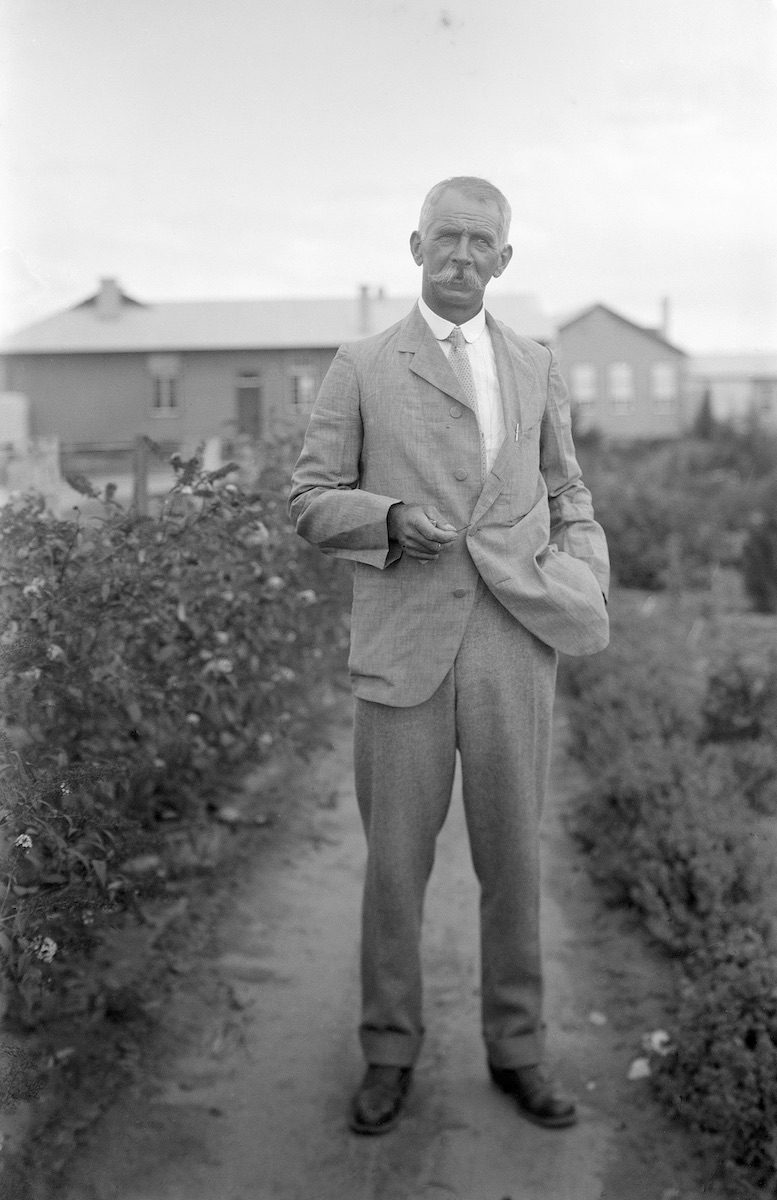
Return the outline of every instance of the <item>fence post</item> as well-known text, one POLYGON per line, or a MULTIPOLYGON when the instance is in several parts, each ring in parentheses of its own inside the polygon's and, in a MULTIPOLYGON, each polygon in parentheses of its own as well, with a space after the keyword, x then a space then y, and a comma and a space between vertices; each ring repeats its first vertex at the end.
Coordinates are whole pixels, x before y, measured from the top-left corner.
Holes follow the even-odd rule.
POLYGON ((145 436, 141 436, 135 439, 133 462, 133 505, 139 515, 148 515, 148 442, 145 436))

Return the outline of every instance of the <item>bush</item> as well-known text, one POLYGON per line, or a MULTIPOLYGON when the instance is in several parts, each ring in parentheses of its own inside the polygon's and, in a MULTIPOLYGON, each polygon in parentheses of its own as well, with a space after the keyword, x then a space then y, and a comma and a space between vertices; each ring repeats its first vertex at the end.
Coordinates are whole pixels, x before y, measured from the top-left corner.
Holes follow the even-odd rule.
MULTIPOLYGON (((158 520, 125 512, 108 499, 93 519, 56 520, 36 498, 17 498, 0 510, 2 635, 4 736, 0 757, 2 869, 6 899, 0 944, 16 1017, 31 1026, 64 1011, 91 1011, 105 1000, 105 986, 91 960, 106 926, 164 888, 169 869, 160 861, 163 831, 174 821, 196 826, 207 820, 230 774, 290 743, 305 745, 314 729, 319 692, 315 684, 344 668, 348 578, 292 534, 278 491, 244 492, 225 482, 230 469, 204 473, 197 455, 187 463, 176 461, 176 482, 158 520)), ((81 490, 95 496, 85 480, 81 490)))
POLYGON ((700 1136, 708 1152, 725 1165, 730 1178, 741 1186, 769 1187, 768 1196, 775 1196, 777 1164, 777 964, 774 947, 750 931, 720 946, 709 967, 686 987, 678 1010, 679 1043, 671 1054, 654 1062, 656 1090, 671 1111, 700 1136))
POLYGON ((731 652, 719 666, 713 668, 709 675, 707 691, 702 707, 702 740, 708 742, 730 742, 765 738, 777 742, 777 649, 755 660, 731 652))
MULTIPOLYGON (((579 449, 585 477, 595 497, 596 513, 608 536, 614 577, 622 586, 659 591, 671 586, 708 586, 712 568, 731 555, 731 546, 738 546, 755 512, 777 518, 775 471, 777 467, 777 439, 755 429, 742 433, 720 426, 710 439, 684 439, 669 444, 608 447, 583 441, 579 449)), ((767 579, 774 579, 773 525, 753 533, 751 579, 763 590, 764 562, 769 564, 767 579)), ((770 603, 774 591, 769 584, 765 601, 770 603)))
POLYGON ((777 613, 777 514, 759 514, 751 519, 750 527, 742 552, 742 572, 745 588, 756 611, 764 613, 777 613))
POLYGON ((694 673, 682 629, 637 620, 622 628, 615 620, 613 646, 601 655, 565 664, 572 746, 591 774, 592 785, 573 816, 573 828, 590 856, 592 872, 612 901, 633 907, 655 941, 683 965, 671 1055, 656 1058, 656 1087, 672 1112, 687 1122, 740 1187, 775 1187, 777 1172, 777 964, 772 907, 765 898, 775 882, 753 825, 754 812, 774 811, 777 758, 777 658, 772 654, 756 662, 732 656, 710 672, 704 688, 691 681, 694 673))

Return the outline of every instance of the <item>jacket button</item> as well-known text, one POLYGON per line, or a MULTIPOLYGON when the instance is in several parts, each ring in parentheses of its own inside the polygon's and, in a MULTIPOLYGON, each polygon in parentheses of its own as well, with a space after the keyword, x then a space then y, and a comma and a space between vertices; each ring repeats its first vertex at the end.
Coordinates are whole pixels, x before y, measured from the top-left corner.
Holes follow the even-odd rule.
POLYGON ((463 411, 462 406, 451 406, 449 410, 450 415, 454 418, 461 418, 463 411))
POLYGON ((468 473, 465 469, 461 468, 455 471, 454 474, 455 478, 460 481, 466 480, 468 476, 468 473))
POLYGON ((456 598, 464 598, 467 594, 467 590, 462 588, 458 588, 453 591, 453 596, 456 598))

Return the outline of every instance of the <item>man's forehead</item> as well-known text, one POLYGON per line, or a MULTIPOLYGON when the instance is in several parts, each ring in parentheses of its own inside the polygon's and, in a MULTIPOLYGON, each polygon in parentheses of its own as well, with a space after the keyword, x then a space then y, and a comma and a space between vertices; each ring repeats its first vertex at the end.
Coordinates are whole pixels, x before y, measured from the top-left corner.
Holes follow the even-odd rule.
POLYGON ((484 222, 490 224, 500 224, 501 216, 498 206, 493 200, 466 195, 457 189, 446 189, 433 204, 430 216, 433 222, 452 220, 467 222, 484 222))

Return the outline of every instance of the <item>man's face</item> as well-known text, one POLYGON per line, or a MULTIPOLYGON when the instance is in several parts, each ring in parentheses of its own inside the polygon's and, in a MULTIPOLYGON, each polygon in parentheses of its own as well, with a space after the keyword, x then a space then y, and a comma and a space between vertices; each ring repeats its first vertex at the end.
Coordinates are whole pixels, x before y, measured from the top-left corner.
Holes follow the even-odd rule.
POLYGON ((431 309, 445 318, 461 324, 480 310, 485 289, 491 278, 500 275, 510 261, 512 248, 502 244, 501 219, 498 207, 493 203, 470 198, 452 188, 445 191, 437 201, 426 229, 411 236, 411 251, 417 264, 422 266, 422 296, 431 309))

